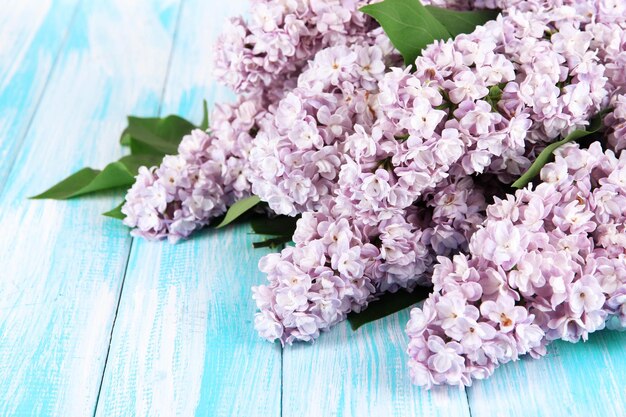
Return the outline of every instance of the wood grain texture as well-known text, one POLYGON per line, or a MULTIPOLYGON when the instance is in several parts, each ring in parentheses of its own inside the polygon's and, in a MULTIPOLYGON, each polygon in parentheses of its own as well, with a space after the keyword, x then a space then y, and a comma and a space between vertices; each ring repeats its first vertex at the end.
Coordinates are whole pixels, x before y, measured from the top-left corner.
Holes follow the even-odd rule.
POLYGON ((285 348, 283 354, 283 417, 352 416, 423 416, 434 417, 438 416, 461 417, 470 415, 465 391, 456 387, 440 387, 427 392, 410 384, 405 350, 408 341, 404 328, 408 319, 408 309, 367 325, 354 332, 349 327, 347 323, 342 323, 320 337, 313 345, 300 344, 285 348))
POLYGON ((252 240, 245 225, 237 228, 211 232, 175 246, 164 243, 136 242, 133 247, 118 313, 96 416, 147 416, 276 416, 280 415, 280 349, 259 339, 254 330, 252 321, 254 306, 250 296, 250 286, 261 281, 262 277, 255 264, 264 251, 251 251, 252 240))
MULTIPOLYGON (((0 416, 88 416, 93 414, 130 242, 127 230, 120 225, 99 215, 114 204, 120 195, 74 201, 28 201, 27 196, 35 194, 84 165, 101 166, 120 155, 121 149, 114 144, 129 112, 155 111, 163 85, 178 2, 134 1, 86 1, 81 5, 24 142, 16 158, 0 200, 0 226, 4 237, 0 241, 0 416)), ((54 37, 57 27, 53 24, 45 36, 54 37)))
POLYGON ((612 332, 605 330, 592 334, 587 342, 574 344, 563 342, 556 342, 548 347, 548 355, 540 360, 528 358, 501 366, 490 379, 478 382, 468 390, 472 417, 519 417, 538 416, 561 417, 593 417, 626 416, 626 332, 612 332))
POLYGON ((26 0, 3 3, 0 15, 0 76, 0 162, 0 192, 4 183, 37 106, 78 4, 78 0, 61 0, 54 2, 50 0, 26 0))
MULTIPOLYGON (((250 287, 261 282, 263 278, 257 267, 258 260, 266 251, 252 249, 253 238, 248 227, 242 226, 218 231, 213 230, 204 232, 176 245, 160 242, 134 241, 124 285, 96 415, 101 417, 118 416, 256 416, 271 417, 280 415, 281 349, 260 339, 253 328, 254 303, 251 297, 250 287)), ((223 89, 217 88, 211 80, 211 48, 226 16, 245 11, 247 3, 243 1, 222 2, 197 0, 184 2, 167 84, 162 114, 173 113, 180 114, 200 122, 202 98, 222 102, 232 97, 223 89)))

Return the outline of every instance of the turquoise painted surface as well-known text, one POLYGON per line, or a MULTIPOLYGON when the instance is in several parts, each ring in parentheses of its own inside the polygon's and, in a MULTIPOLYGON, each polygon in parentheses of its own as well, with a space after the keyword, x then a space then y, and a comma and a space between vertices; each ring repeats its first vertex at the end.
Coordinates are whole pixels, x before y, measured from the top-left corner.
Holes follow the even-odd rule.
POLYGON ((0 167, 0 190, 4 183, 16 155, 24 140, 24 136, 40 99, 64 41, 78 5, 78 0, 62 0, 53 4, 49 1, 45 2, 31 1, 12 2, 3 6, 0 16, 0 95, 0 167))
MULTIPOLYGON (((5 24, 22 33, 20 26, 39 20, 43 24, 32 32, 43 41, 30 43, 34 51, 23 53, 36 61, 20 60, 22 67, 13 72, 32 71, 32 84, 38 83, 40 69, 48 81, 36 88, 22 91, 30 96, 21 100, 23 107, 13 112, 18 120, 11 122, 25 132, 19 147, 10 136, 5 142, 11 147, 5 161, 14 161, 1 195, 0 224, 3 234, 0 244, 0 416, 84 416, 93 414, 95 407, 130 245, 127 230, 99 215, 112 206, 119 195, 66 202, 26 200, 34 194, 83 165, 101 166, 120 155, 121 151, 115 143, 128 112, 156 112, 166 72, 175 25, 174 18, 163 22, 161 14, 178 4, 170 2, 133 2, 132 8, 124 1, 83 1, 75 11, 74 3, 32 1, 16 17, 6 16, 5 24), (39 68, 36 58, 49 55, 47 41, 57 38, 57 52, 65 33, 69 33, 54 64, 39 68), (46 9, 49 16, 59 15, 53 19, 36 19, 37 14, 46 9)), ((5 69, 16 63, 14 54, 3 55, 0 74, 12 74, 5 69)), ((2 99, 1 107, 13 105, 2 99)))
POLYGON ((26 200, 30 196, 84 165, 100 167, 123 152, 116 142, 127 114, 151 115, 177 113, 199 121, 203 97, 217 103, 233 97, 211 81, 210 49, 225 17, 246 11, 246 1, 187 0, 131 1, 27 0, 6 6, 0 14, 0 209, 0 375, 0 416, 307 416, 626 416, 626 333, 599 332, 583 344, 555 343, 542 361, 524 360, 501 367, 492 378, 467 389, 445 388, 425 392, 409 384, 405 355, 407 310, 353 332, 344 323, 312 344, 282 349, 257 338, 252 326, 254 307, 249 288, 264 279, 255 266, 263 252, 250 249, 253 238, 245 226, 199 236, 176 246, 130 239, 124 226, 98 215, 116 204, 121 194, 64 202, 26 200))

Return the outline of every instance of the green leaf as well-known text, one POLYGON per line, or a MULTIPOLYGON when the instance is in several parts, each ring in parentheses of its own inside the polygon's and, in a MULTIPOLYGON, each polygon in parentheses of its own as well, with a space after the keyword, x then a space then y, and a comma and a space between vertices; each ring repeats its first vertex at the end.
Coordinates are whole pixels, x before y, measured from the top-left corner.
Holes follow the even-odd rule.
POLYGON ((29 197, 32 199, 44 199, 48 198, 57 199, 69 198, 78 190, 80 190, 88 186, 101 171, 90 168, 83 168, 42 193, 35 196, 29 197))
POLYGON ((548 146, 540 153, 532 164, 524 174, 512 184, 512 188, 523 188, 535 178, 540 172, 543 167, 552 160, 553 153, 556 149, 565 144, 572 141, 577 140, 597 132, 602 129, 604 116, 612 110, 610 109, 605 109, 594 116, 585 130, 576 130, 567 135, 564 139, 553 143, 548 146))
POLYGON ((55 185, 49 189, 38 195, 31 197, 33 199, 67 199, 95 192, 130 186, 134 183, 134 178, 140 165, 152 165, 160 159, 152 155, 130 155, 122 158, 118 161, 108 164, 102 171, 89 168, 84 168, 55 185))
POLYGON ((128 132, 128 128, 125 128, 120 138, 120 144, 123 146, 130 146, 132 137, 131 136, 128 132))
POLYGON ((273 218, 256 218, 250 221, 253 231, 257 234, 279 236, 287 236, 291 239, 296 228, 296 223, 299 217, 279 216, 273 218))
POLYGON ((209 128, 209 127, 208 104, 206 100, 203 100, 203 118, 199 128, 205 131, 209 128))
POLYGON ((423 48, 437 40, 444 40, 451 37, 451 33, 417 0, 384 0, 384 1, 362 7, 360 10, 378 21, 395 47, 402 55, 406 65, 412 64, 423 48))
POLYGON ((293 238, 292 238, 296 228, 296 223, 300 217, 278 216, 273 218, 261 217, 255 217, 250 221, 253 231, 259 235, 272 236, 262 241, 252 243, 254 248, 263 248, 267 247, 274 248, 280 248, 286 243, 292 242, 293 238))
POLYGON ((490 105, 493 111, 494 112, 498 112, 497 106, 502 97, 504 85, 494 85, 489 88, 489 93, 485 99, 490 105))
POLYGON ((142 118, 131 116, 128 117, 128 126, 125 130, 121 139, 130 142, 131 153, 136 154, 172 155, 177 153, 178 147, 183 137, 188 134, 196 127, 190 122, 178 116, 172 115, 163 118, 142 118))
POLYGON ((278 236, 261 241, 252 243, 255 249, 266 247, 275 248, 282 246, 283 244, 291 242, 292 240, 291 236, 278 236))
POLYGON ((430 6, 425 6, 426 10, 444 26, 453 37, 463 33, 470 33, 474 31, 476 27, 484 24, 488 21, 496 19, 501 11, 497 9, 464 11, 460 11, 430 6))
POLYGON ((348 316, 348 320, 352 329, 356 330, 365 324, 393 314, 427 298, 432 291, 432 287, 424 287, 418 286, 411 293, 401 290, 395 293, 388 293, 384 294, 377 300, 370 303, 367 308, 359 313, 352 312, 348 316))
POLYGON ((122 220, 126 217, 122 212, 121 209, 126 201, 123 201, 123 202, 114 208, 109 211, 102 213, 102 215, 113 218, 117 219, 122 220))
POLYGON ((255 206, 260 202, 260 198, 254 195, 239 201, 232 205, 228 210, 225 217, 220 224, 215 227, 217 228, 221 228, 231 223, 239 217, 251 209, 255 206))
POLYGON ((147 154, 136 154, 134 155, 129 155, 122 157, 119 161, 135 176, 136 176, 141 166, 145 166, 149 168, 155 166, 159 166, 163 159, 159 156, 147 154))
MULTIPOLYGON (((170 115, 164 118, 156 117, 144 117, 128 116, 128 124, 122 133, 120 139, 120 143, 125 146, 131 146, 132 152, 141 154, 150 153, 161 155, 177 153, 177 148, 182 138, 196 128, 194 124, 184 118, 174 115, 170 115)), ((197 127, 203 130, 208 129, 208 105, 205 99, 203 102, 203 119, 201 125, 197 127)))
POLYGON ((30 198, 37 199, 67 199, 90 193, 131 185, 134 181, 134 176, 121 162, 117 161, 109 164, 101 171, 89 168, 85 168, 79 171, 42 193, 30 198))

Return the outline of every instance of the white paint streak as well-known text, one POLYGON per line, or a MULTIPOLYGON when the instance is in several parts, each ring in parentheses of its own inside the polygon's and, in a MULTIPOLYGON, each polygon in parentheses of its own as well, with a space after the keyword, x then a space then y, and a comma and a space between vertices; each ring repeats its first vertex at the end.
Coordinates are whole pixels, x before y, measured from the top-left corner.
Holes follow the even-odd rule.
POLYGON ((193 416, 200 401, 203 374, 206 368, 203 364, 207 363, 206 352, 207 328, 204 324, 208 315, 206 299, 206 281, 200 277, 197 290, 188 291, 185 287, 181 288, 181 298, 193 301, 183 312, 183 321, 190 324, 179 333, 177 344, 180 350, 180 359, 185 379, 185 392, 178 390, 176 401, 179 406, 179 416, 193 416))
POLYGON ((24 57, 27 53, 39 28, 50 11, 52 0, 25 0, 2 4, 3 9, 0 15, 0 56, 0 91, 4 90, 13 78, 16 72, 20 70, 24 57))
MULTIPOLYGON (((20 152, 16 156, 15 168, 9 177, 0 202, 0 227, 7 239, 0 239, 0 399, 0 415, 85 416, 93 413, 130 240, 126 231, 99 215, 114 204, 112 197, 72 201, 30 201, 25 198, 46 188, 82 165, 102 166, 121 153, 114 141, 128 110, 155 111, 157 103, 141 101, 144 97, 159 97, 170 50, 162 50, 159 57, 151 55, 144 65, 156 67, 145 70, 134 65, 117 65, 114 72, 102 70, 101 63, 126 44, 139 45, 132 27, 116 28, 125 36, 105 39, 92 35, 85 41, 81 29, 93 30, 93 22, 112 28, 119 22, 116 16, 124 15, 127 23, 134 20, 133 13, 149 13, 154 1, 139 1, 143 6, 128 11, 123 2, 84 2, 66 48, 62 52, 39 109, 20 152)), ((62 13, 72 12, 74 0, 59 0, 49 13, 58 13, 38 38, 42 42, 32 48, 52 47, 51 54, 56 50, 55 43, 64 33, 62 13)), ((141 28, 142 41, 152 52, 168 45, 163 39, 162 17, 147 20, 153 28, 141 28)), ((19 114, 28 122, 41 87, 28 92, 34 95, 19 114)), ((34 9, 47 7, 51 2, 22 2, 34 9)), ((7 68, 6 57, 1 57, 0 69, 7 68)), ((173 20, 169 19, 169 39, 171 43, 173 20)))
MULTIPOLYGON (((139 416, 150 415, 148 411, 150 408, 150 399, 153 394, 152 387, 152 380, 148 377, 150 376, 151 366, 142 358, 152 357, 152 348, 154 341, 151 336, 152 332, 152 327, 150 322, 145 322, 148 320, 155 320, 158 309, 158 297, 156 289, 150 289, 146 288, 145 291, 133 294, 135 309, 125 314, 132 314, 133 320, 130 322, 138 325, 138 332, 127 339, 123 342, 129 344, 131 349, 137 349, 139 353, 136 370, 131 367, 132 361, 126 364, 124 375, 136 377, 136 388, 138 396, 135 405, 136 408, 135 415, 139 416)), ((110 362, 114 362, 117 358, 114 356, 110 358, 110 362)), ((106 407, 106 402, 100 404, 106 407)), ((132 395, 132 391, 127 393, 132 395)), ((132 386, 128 388, 132 390, 132 386)))
POLYGON ((177 331, 178 309, 180 300, 176 299, 177 288, 170 285, 167 289, 167 294, 165 298, 165 305, 161 305, 159 310, 161 325, 159 333, 160 337, 155 344, 157 351, 153 353, 156 359, 154 365, 154 384, 151 386, 154 393, 153 403, 151 406, 151 411, 163 416, 176 414, 174 373, 175 369, 178 364, 175 355, 175 342, 178 336, 177 331))
POLYGON ((163 62, 163 54, 169 52, 169 46, 171 42, 171 34, 168 28, 163 27, 160 21, 158 12, 164 8, 176 5, 176 1, 169 1, 159 5, 149 1, 111 0, 111 7, 98 14, 89 15, 89 27, 88 36, 91 56, 105 74, 116 79, 117 83, 130 84, 144 80, 162 85, 164 67, 163 62), (130 76, 118 77, 121 67, 131 67, 130 76))
POLYGON ((82 342, 76 345, 72 355, 68 355, 68 359, 62 363, 63 373, 72 376, 67 382, 67 389, 61 392, 57 400, 57 404, 54 408, 59 410, 59 415, 66 416, 82 416, 88 410, 93 407, 93 393, 100 386, 97 377, 102 372, 103 356, 102 344, 109 338, 110 329, 104 324, 110 322, 111 312, 115 311, 118 294, 117 290, 105 284, 100 284, 92 288, 93 293, 88 314, 89 318, 82 326, 76 326, 76 338, 82 342))

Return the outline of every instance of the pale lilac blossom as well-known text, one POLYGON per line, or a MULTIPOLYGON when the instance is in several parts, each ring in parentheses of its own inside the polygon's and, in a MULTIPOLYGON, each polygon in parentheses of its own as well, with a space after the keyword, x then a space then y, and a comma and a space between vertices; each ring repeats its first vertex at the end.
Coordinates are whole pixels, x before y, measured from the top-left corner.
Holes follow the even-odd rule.
MULTIPOLYGON (((597 140, 586 150, 574 143, 558 148, 554 162, 547 165, 541 171, 542 182, 535 187, 529 186, 504 199, 498 199, 487 210, 487 217, 481 228, 471 236, 468 255, 460 254, 451 259, 440 257, 433 273, 434 292, 422 307, 413 310, 406 330, 410 338, 408 350, 411 375, 414 383, 428 387, 439 384, 470 385, 473 379, 481 379, 490 375, 497 366, 526 354, 536 357, 545 353, 545 347, 550 341, 560 339, 571 342, 588 339, 590 333, 603 329, 610 320, 611 326, 624 325, 626 274, 624 259, 626 255, 626 242, 622 238, 626 211, 606 204, 608 191, 612 199, 626 195, 626 153, 616 157, 612 150, 603 151, 597 140), (453 373, 448 366, 437 366, 442 350, 449 343, 454 343, 455 367, 453 373), (487 324, 481 332, 481 323, 487 324)), ((447 359, 453 358, 451 350, 445 350, 447 359)))
POLYGON ((128 192, 122 210, 125 216, 124 223, 133 229, 131 234, 151 239, 167 238, 171 243, 187 237, 194 231, 205 226, 214 218, 224 213, 234 202, 250 195, 251 187, 249 180, 249 153, 255 133, 265 116, 260 100, 241 100, 237 103, 217 106, 211 118, 212 126, 208 132, 197 129, 184 137, 179 145, 178 154, 166 156, 160 166, 140 169, 135 183, 128 192))

